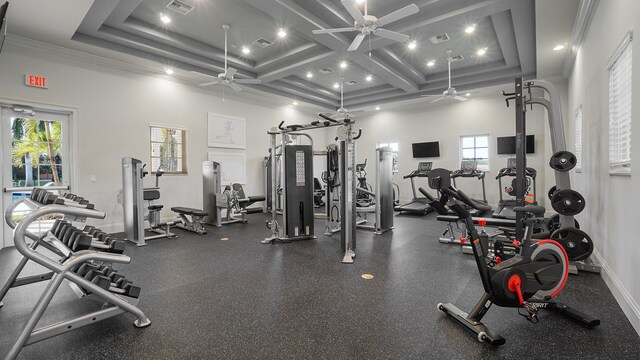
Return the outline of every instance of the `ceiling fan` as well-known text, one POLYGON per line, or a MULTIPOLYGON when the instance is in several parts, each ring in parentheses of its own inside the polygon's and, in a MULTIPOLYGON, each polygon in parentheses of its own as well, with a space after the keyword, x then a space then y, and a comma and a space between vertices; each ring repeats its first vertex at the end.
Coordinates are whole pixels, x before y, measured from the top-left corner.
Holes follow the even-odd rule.
MULTIPOLYGON (((224 24, 223 28, 225 32, 225 59, 224 72, 219 74, 215 80, 198 85, 202 87, 209 86, 215 84, 221 84, 229 87, 233 90, 237 92, 241 91, 243 89, 237 84, 261 84, 261 80, 257 79, 235 79, 234 77, 237 72, 237 70, 228 66, 227 41, 227 34, 229 29, 229 25, 224 24)), ((191 73, 196 73, 204 76, 216 78, 210 75, 194 71, 191 73)))
POLYGON ((360 12, 355 0, 341 0, 342 4, 352 17, 354 18, 355 22, 353 27, 345 28, 323 29, 313 30, 314 34, 338 33, 343 32, 360 31, 348 48, 348 52, 357 50, 367 35, 373 34, 378 36, 398 42, 405 42, 410 39, 408 35, 380 28, 383 26, 417 13, 419 10, 418 6, 414 4, 408 5, 387 15, 380 18, 368 14, 367 1, 365 0, 364 10, 364 14, 360 12))
POLYGON ((344 84, 343 80, 340 84, 340 88, 341 102, 340 108, 337 109, 336 112, 330 113, 321 113, 321 115, 337 120, 340 119, 352 118, 353 116, 351 115, 362 112, 363 111, 353 111, 351 112, 344 108, 344 84))
POLYGON ((430 102, 433 103, 446 99, 450 99, 462 102, 469 100, 467 98, 462 96, 458 96, 456 89, 451 85, 451 62, 454 60, 451 56, 453 50, 447 50, 448 74, 448 88, 440 95, 422 95, 422 97, 430 97, 436 99, 430 102))

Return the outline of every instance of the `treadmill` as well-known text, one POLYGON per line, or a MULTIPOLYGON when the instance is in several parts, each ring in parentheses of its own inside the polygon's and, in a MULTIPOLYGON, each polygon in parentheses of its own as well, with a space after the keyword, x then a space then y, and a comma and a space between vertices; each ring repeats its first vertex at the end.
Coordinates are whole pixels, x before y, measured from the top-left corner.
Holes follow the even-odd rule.
MULTIPOLYGON (((499 182, 500 196, 500 200, 497 208, 491 217, 495 218, 515 220, 516 219, 516 215, 513 209, 516 205, 516 199, 503 199, 503 191, 511 196, 515 196, 516 159, 517 158, 509 158, 507 162, 507 167, 500 170, 496 177, 499 182), (513 179, 509 187, 503 187, 502 180, 505 177, 512 177, 513 179)), ((527 178, 527 195, 534 199, 524 201, 532 205, 537 205, 536 190, 536 180, 537 172, 534 168, 527 167, 525 170, 525 174, 527 178), (532 186, 533 194, 528 193, 532 186)))
POLYGON ((428 175, 432 168, 432 162, 419 162, 417 170, 415 170, 408 175, 404 175, 403 179, 410 179, 413 193, 413 200, 408 203, 394 207, 394 210, 401 213, 404 213, 423 216, 433 211, 433 210, 429 204, 429 200, 424 197, 418 197, 416 189, 415 181, 414 179, 419 177, 428 178, 428 175))
MULTIPOLYGON (((460 169, 452 172, 451 177, 454 187, 457 187, 456 178, 476 178, 481 181, 482 185, 483 199, 471 199, 476 203, 484 205, 489 205, 486 197, 485 176, 486 172, 477 170, 477 166, 478 162, 475 160, 462 160, 461 163, 460 169)), ((473 208, 465 204, 460 204, 467 210, 468 210, 473 217, 477 217, 483 215, 484 213, 492 210, 491 208, 487 209, 483 207, 473 208)), ((453 215, 456 214, 449 209, 449 213, 453 215)))

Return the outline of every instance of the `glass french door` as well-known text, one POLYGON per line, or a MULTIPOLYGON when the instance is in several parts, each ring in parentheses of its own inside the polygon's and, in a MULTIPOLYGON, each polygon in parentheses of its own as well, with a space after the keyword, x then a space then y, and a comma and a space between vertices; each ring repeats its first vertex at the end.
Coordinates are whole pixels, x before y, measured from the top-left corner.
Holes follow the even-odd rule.
MULTIPOLYGON (((18 108, 2 107, 1 119, 0 144, 2 151, 1 162, 2 170, 2 199, 1 203, 4 215, 7 208, 11 203, 23 197, 28 197, 33 189, 37 187, 44 187, 54 191, 70 188, 69 133, 69 115, 44 111, 18 108)), ((29 230, 36 233, 48 230, 57 216, 49 216, 40 219, 32 224, 29 230)), ((4 247, 13 246, 13 231, 7 224, 3 215, 2 224, 2 240, 0 248, 4 247)), ((13 213, 13 218, 17 223, 31 210, 25 205, 20 205, 13 213)))

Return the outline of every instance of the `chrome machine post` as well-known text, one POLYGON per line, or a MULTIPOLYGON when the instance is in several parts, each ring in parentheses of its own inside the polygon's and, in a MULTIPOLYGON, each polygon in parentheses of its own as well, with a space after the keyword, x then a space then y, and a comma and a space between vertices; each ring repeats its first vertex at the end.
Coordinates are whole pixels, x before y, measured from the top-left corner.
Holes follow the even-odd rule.
POLYGON ((122 179, 123 183, 122 198, 124 221, 124 227, 125 239, 130 241, 139 246, 146 245, 145 239, 143 185, 144 170, 142 161, 129 157, 122 157, 122 179))

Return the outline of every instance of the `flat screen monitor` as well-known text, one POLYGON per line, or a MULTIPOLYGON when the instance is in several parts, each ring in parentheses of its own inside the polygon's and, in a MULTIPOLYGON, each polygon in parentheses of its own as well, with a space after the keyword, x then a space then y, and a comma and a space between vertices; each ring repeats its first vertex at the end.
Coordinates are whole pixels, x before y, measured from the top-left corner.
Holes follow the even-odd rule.
POLYGON ((439 157, 440 155, 439 146, 439 142, 426 142, 422 143, 413 143, 412 146, 413 154, 413 158, 422 158, 439 157))
MULTIPOLYGON (((497 137, 497 153, 500 155, 511 155, 516 153, 516 136, 511 136, 509 137, 497 137)), ((535 153, 535 135, 527 135, 526 140, 526 153, 531 154, 535 153)))
POLYGON ((8 0, 1 6, 0 7, 0 52, 1 54, 4 43, 6 35, 6 29, 7 25, 6 16, 9 4, 8 0))

